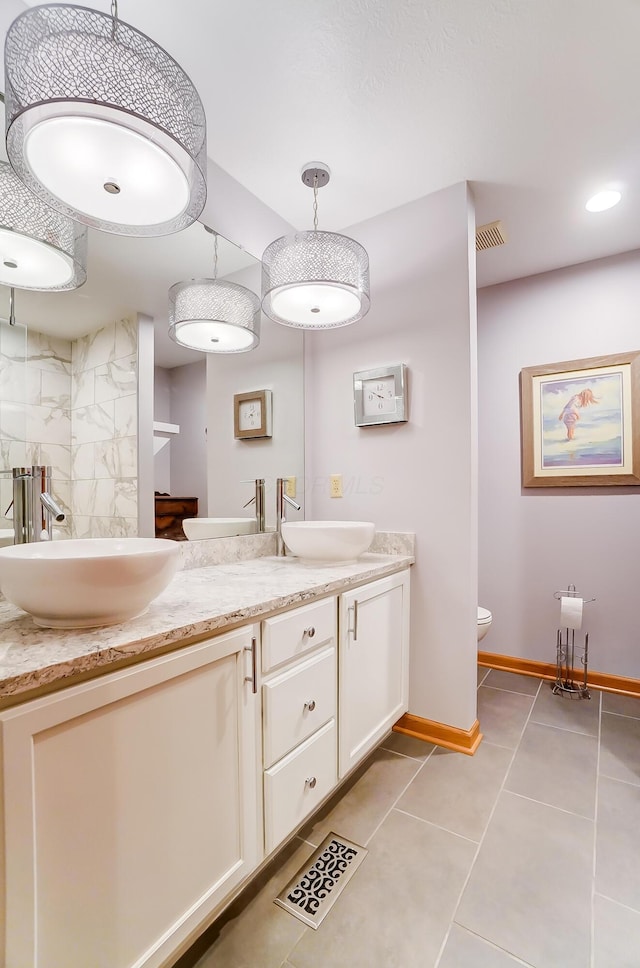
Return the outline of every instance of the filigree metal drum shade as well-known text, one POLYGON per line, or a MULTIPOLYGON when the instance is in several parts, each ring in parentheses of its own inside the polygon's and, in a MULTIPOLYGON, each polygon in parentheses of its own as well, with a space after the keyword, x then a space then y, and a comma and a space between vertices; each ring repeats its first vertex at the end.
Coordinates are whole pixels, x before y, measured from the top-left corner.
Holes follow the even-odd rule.
POLYGON ((30 189, 57 211, 103 231, 132 236, 167 235, 187 227, 200 215, 206 199, 206 125, 204 109, 195 87, 180 66, 150 38, 118 19, 85 7, 48 4, 24 11, 10 26, 5 42, 5 82, 7 153, 14 170, 30 189))
POLYGON ((173 340, 183 346, 203 352, 222 353, 233 353, 249 351, 259 344, 260 310, 260 301, 256 294, 242 286, 227 281, 214 279, 197 279, 175 284, 169 289, 169 334, 173 340))
POLYGON ((72 290, 82 285, 86 280, 87 232, 85 227, 56 212, 35 197, 24 185, 6 162, 0 162, 0 284, 16 288, 35 290, 72 290))
POLYGON ((347 325, 363 317, 369 309, 369 264, 366 250, 355 240, 339 234, 314 230, 300 232, 277 239, 266 248, 262 260, 262 278, 263 312, 277 322, 288 326, 309 329, 333 328, 347 325))

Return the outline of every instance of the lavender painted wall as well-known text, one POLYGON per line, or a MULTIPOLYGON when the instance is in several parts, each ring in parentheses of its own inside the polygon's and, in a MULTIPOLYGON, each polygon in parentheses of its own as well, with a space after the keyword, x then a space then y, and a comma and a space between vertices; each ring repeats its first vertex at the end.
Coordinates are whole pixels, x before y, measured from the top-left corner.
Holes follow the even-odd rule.
POLYGON ((477 565, 475 269, 473 206, 466 184, 460 184, 381 215, 347 230, 369 250, 373 305, 364 320, 343 329, 305 335, 305 371, 307 518, 373 520, 379 530, 416 531, 416 564, 412 570, 410 713, 464 729, 470 728, 476 717, 476 619, 477 565), (352 372, 402 361, 409 366, 409 423, 382 427, 358 428, 354 426, 352 372), (328 475, 342 473, 345 498, 329 498, 328 475))
POLYGON ((571 582, 588 597, 595 596, 598 602, 586 607, 584 629, 590 632, 590 668, 613 674, 640 678, 640 655, 637 607, 640 536, 640 488, 520 488, 519 372, 523 367, 640 349, 640 252, 633 252, 481 290, 478 295, 479 432, 479 601, 493 613, 493 624, 482 645, 486 651, 554 662, 559 606, 551 595, 571 582))
POLYGON ((171 493, 175 496, 198 497, 198 515, 205 518, 208 514, 207 488, 206 411, 206 359, 170 369, 171 422, 180 425, 180 433, 172 437, 169 447, 171 466, 171 493))
MULTIPOLYGON (((266 490, 266 527, 275 528, 275 481, 277 477, 297 477, 297 502, 303 506, 303 512, 287 511, 287 517, 293 520, 304 516, 304 496, 303 492, 305 415, 304 410, 303 332, 277 324, 262 315, 260 345, 250 352, 224 355, 207 354, 207 445, 208 513, 212 516, 254 516, 253 506, 243 507, 254 495, 253 479, 264 478, 266 490), (272 438, 234 439, 234 394, 262 389, 272 390, 272 438)), ((227 278, 260 293, 260 265, 255 265, 239 271, 227 278)))

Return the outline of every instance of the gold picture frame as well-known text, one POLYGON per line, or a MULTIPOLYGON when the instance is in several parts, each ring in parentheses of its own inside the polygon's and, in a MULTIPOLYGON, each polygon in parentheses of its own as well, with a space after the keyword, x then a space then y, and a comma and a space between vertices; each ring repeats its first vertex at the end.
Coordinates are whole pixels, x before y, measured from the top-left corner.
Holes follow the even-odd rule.
POLYGON ((272 391, 267 389, 234 394, 234 435, 236 439, 267 438, 272 438, 272 391))
POLYGON ((639 485, 640 479, 640 351, 622 353, 525 368, 520 372, 522 474, 522 487, 559 487, 639 485))

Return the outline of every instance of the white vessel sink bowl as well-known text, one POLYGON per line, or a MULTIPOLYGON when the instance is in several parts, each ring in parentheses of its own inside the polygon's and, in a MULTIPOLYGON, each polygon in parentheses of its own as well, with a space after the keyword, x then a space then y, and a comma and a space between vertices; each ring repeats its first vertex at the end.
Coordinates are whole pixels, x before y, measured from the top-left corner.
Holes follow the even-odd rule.
POLYGON ((170 539, 134 538, 77 539, 32 543, 0 548, 0 590, 9 601, 31 614, 36 625, 54 628, 86 628, 113 624, 125 621, 141 613, 168 585, 176 571, 180 553, 179 544, 170 539))
POLYGON ((282 536, 289 551, 298 557, 312 561, 338 562, 354 560, 370 547, 375 533, 375 526, 372 522, 350 521, 298 521, 282 523, 282 536))
POLYGON ((183 520, 183 530, 189 540, 240 535, 245 534, 251 534, 256 532, 256 519, 251 517, 208 518, 202 517, 198 518, 187 518, 183 520))

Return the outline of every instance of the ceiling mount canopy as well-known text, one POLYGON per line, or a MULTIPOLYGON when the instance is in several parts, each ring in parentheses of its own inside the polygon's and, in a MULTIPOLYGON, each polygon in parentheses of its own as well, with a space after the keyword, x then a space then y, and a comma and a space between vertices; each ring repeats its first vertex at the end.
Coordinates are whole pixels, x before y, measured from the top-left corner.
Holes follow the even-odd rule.
POLYGON ((141 32, 117 18, 117 3, 112 1, 111 16, 86 7, 52 3, 28 9, 11 23, 5 43, 5 86, 7 151, 12 167, 27 186, 56 211, 105 232, 143 237, 172 234, 190 225, 202 211, 206 198, 206 121, 203 105, 191 80, 170 55, 141 32))
POLYGON ((0 162, 0 284, 14 288, 34 290, 63 291, 79 288, 86 280, 87 228, 51 209, 28 190, 6 162, 0 162))
POLYGON ((348 325, 363 317, 370 307, 369 286, 369 262, 366 250, 356 241, 346 236, 317 230, 317 191, 330 180, 330 169, 320 161, 305 165, 301 174, 303 183, 314 190, 314 227, 312 231, 297 232, 277 239, 266 248, 262 260, 262 307, 265 314, 275 321, 288 326, 307 329, 325 329, 348 325))
POLYGON ((169 290, 169 335, 176 343, 190 349, 210 353, 237 353, 252 350, 259 345, 260 315, 260 300, 255 293, 241 285, 217 278, 218 264, 218 234, 205 226, 206 231, 214 235, 214 267, 213 278, 205 278, 176 283, 169 290))

